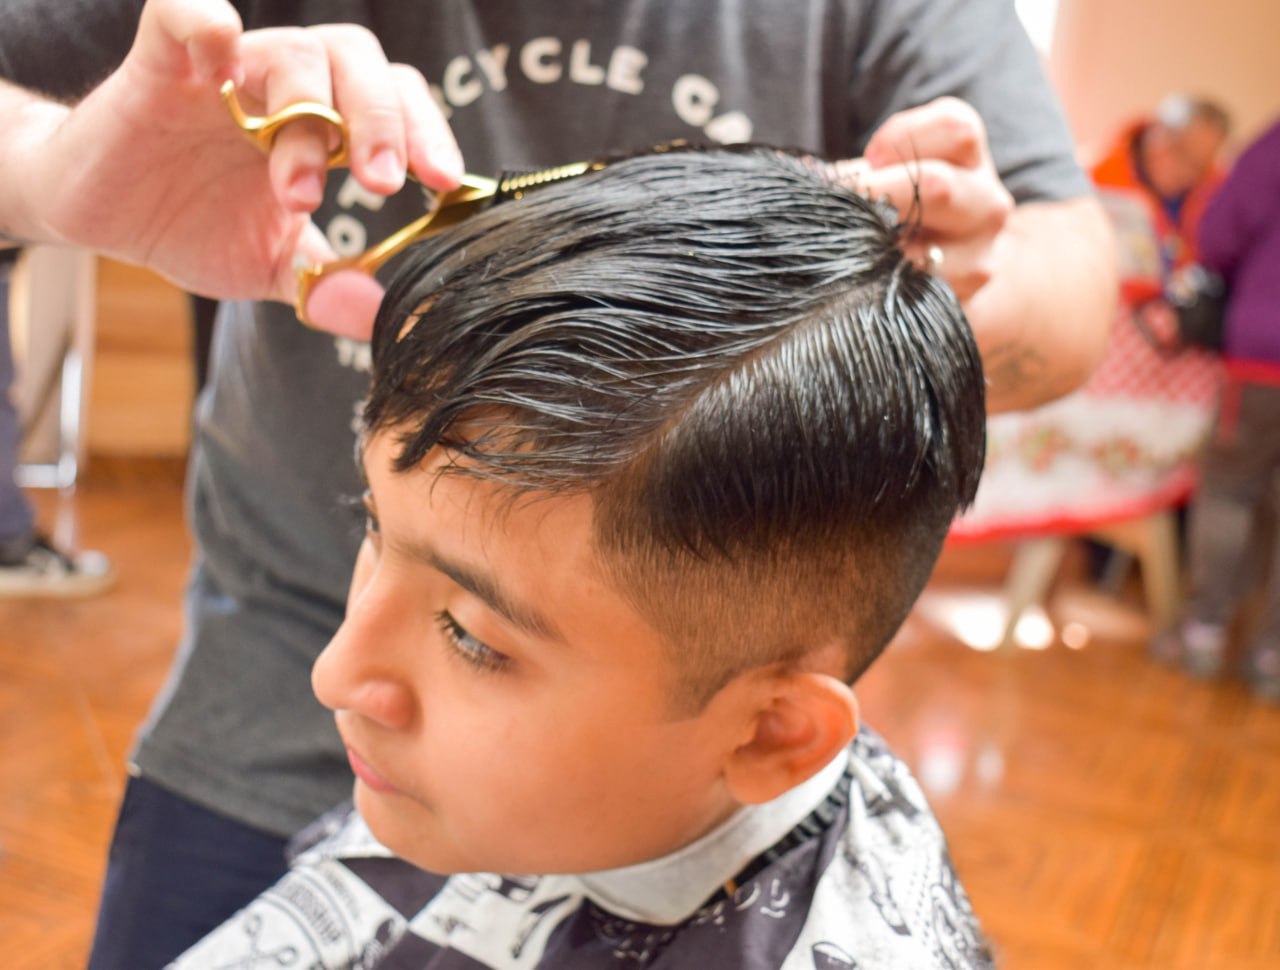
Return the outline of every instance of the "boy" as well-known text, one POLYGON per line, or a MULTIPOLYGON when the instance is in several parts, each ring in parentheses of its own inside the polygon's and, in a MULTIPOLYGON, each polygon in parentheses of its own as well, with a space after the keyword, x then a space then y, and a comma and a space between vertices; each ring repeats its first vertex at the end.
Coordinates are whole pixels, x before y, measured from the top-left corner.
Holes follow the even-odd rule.
POLYGON ((953 514, 971 500, 981 467, 984 429, 983 377, 971 332, 949 289, 902 257, 900 236, 878 207, 827 183, 802 163, 766 149, 642 155, 500 205, 418 248, 397 273, 381 309, 372 344, 374 383, 365 412, 368 528, 353 578, 345 623, 314 667, 313 688, 335 715, 356 776, 355 805, 319 822, 283 881, 175 963, 180 968, 270 965, 400 968, 730 967, 878 968, 989 967, 990 958, 920 790, 874 734, 860 730, 851 684, 889 642, 927 578, 953 514))

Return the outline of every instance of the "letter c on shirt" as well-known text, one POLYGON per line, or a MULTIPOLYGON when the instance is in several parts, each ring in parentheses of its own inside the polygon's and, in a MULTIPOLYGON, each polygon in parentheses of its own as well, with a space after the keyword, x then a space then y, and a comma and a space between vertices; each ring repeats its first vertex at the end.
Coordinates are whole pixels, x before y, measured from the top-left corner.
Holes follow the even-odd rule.
POLYGON ((520 55, 520 64, 522 72, 533 82, 541 84, 555 83, 562 77, 563 67, 556 59, 561 54, 562 46, 560 41, 553 37, 533 38, 522 47, 520 55))
POLYGON ((467 78, 472 71, 472 63, 468 57, 461 55, 452 59, 445 68, 442 87, 446 99, 454 106, 461 107, 471 104, 484 92, 482 82, 476 77, 467 78))
POLYGON ((711 81, 700 75, 688 74, 679 78, 675 83, 672 93, 673 106, 679 118, 690 126, 701 128, 710 122, 719 99, 718 89, 711 81))

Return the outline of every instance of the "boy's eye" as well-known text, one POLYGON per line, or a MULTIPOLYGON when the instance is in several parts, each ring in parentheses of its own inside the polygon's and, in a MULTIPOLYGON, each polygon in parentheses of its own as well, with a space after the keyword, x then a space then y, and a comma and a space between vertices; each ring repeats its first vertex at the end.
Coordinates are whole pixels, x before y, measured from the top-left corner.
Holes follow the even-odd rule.
POLYGON ((502 671, 511 662, 509 657, 493 649, 470 634, 446 611, 442 611, 436 615, 440 627, 455 654, 477 670, 488 672, 502 671))
POLYGON ((362 503, 366 512, 365 529, 366 535, 372 538, 380 535, 380 525, 372 501, 370 492, 366 490, 362 496, 362 503))

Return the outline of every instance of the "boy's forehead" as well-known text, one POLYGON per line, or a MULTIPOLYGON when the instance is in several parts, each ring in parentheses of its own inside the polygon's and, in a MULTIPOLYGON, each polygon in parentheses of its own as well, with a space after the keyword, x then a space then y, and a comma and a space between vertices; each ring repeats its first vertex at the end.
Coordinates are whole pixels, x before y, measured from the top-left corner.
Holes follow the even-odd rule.
POLYGON ((529 547, 526 552, 546 554, 553 544, 559 554, 556 558, 572 561, 576 567, 594 566, 593 505, 589 495, 517 488, 473 474, 464 467, 467 458, 444 446, 435 446, 417 466, 403 470, 395 468, 402 437, 395 429, 383 429, 366 436, 360 447, 360 460, 366 484, 379 508, 389 500, 404 502, 403 514, 395 517, 402 527, 440 537, 439 541, 473 549, 480 547, 496 555, 501 548, 504 560, 519 547, 529 547))

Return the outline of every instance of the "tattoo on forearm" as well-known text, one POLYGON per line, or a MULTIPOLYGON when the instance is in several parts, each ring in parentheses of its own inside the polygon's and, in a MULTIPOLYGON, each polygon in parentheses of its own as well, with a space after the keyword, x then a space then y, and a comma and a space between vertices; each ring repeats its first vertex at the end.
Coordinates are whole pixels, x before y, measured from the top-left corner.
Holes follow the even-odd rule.
POLYGON ((983 357, 984 368, 989 385, 989 393, 995 396, 1012 393, 1044 378, 1049 368, 1049 361, 1036 347, 1016 341, 988 348, 983 357))

